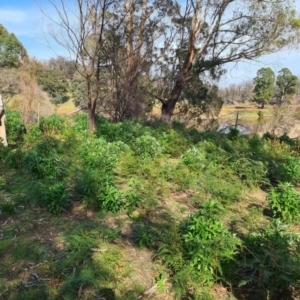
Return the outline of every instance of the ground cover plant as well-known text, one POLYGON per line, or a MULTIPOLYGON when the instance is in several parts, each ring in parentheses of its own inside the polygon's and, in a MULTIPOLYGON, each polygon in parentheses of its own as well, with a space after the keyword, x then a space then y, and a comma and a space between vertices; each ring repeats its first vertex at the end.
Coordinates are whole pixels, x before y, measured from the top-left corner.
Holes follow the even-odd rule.
POLYGON ((52 115, 22 132, 21 116, 14 112, 8 120, 8 140, 12 142, 10 147, 0 146, 0 256, 0 299, 237 299, 297 299, 300 281, 299 262, 299 194, 297 185, 299 181, 299 148, 297 142, 285 136, 277 138, 271 135, 260 137, 256 135, 245 137, 234 131, 227 135, 213 131, 207 132, 186 129, 182 124, 177 123, 171 128, 165 125, 126 121, 113 123, 102 117, 97 119, 97 129, 93 135, 87 131, 87 119, 84 114, 70 118, 52 115))

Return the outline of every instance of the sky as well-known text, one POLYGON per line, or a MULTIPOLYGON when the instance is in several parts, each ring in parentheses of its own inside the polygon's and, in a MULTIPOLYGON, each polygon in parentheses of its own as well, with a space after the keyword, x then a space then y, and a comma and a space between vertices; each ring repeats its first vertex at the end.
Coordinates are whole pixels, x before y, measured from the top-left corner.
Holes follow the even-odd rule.
MULTIPOLYGON (((26 49, 30 57, 34 57, 40 60, 45 60, 58 55, 67 56, 65 52, 54 43, 49 48, 43 34, 47 31, 41 29, 47 25, 47 21, 41 12, 38 4, 43 5, 47 5, 47 0, 0 0, 0 22, 10 33, 14 33, 26 49)), ((227 72, 225 76, 220 80, 219 85, 224 87, 230 84, 239 83, 249 80, 253 80, 258 70, 263 67, 271 67, 276 74, 283 68, 288 68, 295 75, 300 77, 300 52, 295 51, 285 51, 259 58, 259 62, 253 62, 233 64, 226 65, 227 72)))

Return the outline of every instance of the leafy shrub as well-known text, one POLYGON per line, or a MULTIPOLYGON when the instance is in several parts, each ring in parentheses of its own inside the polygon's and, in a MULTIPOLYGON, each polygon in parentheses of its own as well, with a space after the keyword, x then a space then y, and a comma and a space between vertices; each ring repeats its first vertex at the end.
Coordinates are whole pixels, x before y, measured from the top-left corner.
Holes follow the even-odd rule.
POLYGON ((241 247, 237 262, 239 267, 236 272, 239 278, 239 287, 251 289, 251 299, 282 299, 288 294, 288 290, 291 286, 299 289, 300 272, 299 274, 300 254, 300 240, 298 236, 287 231, 287 226, 282 224, 279 220, 275 220, 272 224, 259 233, 249 233, 243 240, 243 247, 241 247))
POLYGON ((123 194, 117 189, 114 183, 112 176, 100 170, 92 169, 88 169, 82 172, 77 184, 76 189, 84 198, 84 202, 87 206, 107 211, 115 212, 119 211, 125 207, 123 198, 123 194))
POLYGON ((109 143, 102 139, 98 139, 89 139, 82 143, 78 149, 78 154, 82 160, 85 168, 101 168, 104 172, 104 170, 111 173, 113 169, 118 161, 120 155, 128 149, 127 145, 121 142, 109 143))
POLYGON ((43 133, 52 134, 57 134, 61 132, 66 126, 65 119, 58 115, 54 114, 48 117, 42 117, 40 121, 39 127, 40 129, 43 133))
MULTIPOLYGON (((15 212, 15 206, 13 202, 11 201, 2 201, 4 202, 0 201, 3 203, 0 203, 0 216, 2 212, 3 213, 9 215, 13 215, 15 212)), ((1 197, 0 200, 2 200, 1 197)))
POLYGON ((149 158, 153 158, 160 155, 162 152, 162 148, 159 142, 153 137, 148 135, 144 135, 142 136, 137 138, 134 144, 134 148, 133 148, 136 154, 141 158, 145 159, 149 158))
POLYGON ((159 256, 170 269, 174 283, 182 287, 181 294, 190 293, 201 286, 211 285, 214 282, 219 279, 222 272, 222 265, 225 261, 232 260, 239 244, 239 240, 227 230, 220 220, 220 216, 222 209, 217 200, 209 200, 201 205, 199 211, 185 219, 178 228, 171 230, 163 237, 163 241, 159 249, 159 256))
POLYGON ((233 127, 232 128, 231 126, 230 131, 227 136, 229 136, 227 137, 231 140, 234 140, 241 136, 240 132, 237 128, 233 127))
POLYGON ((10 167, 15 169, 20 170, 22 167, 23 158, 24 154, 20 147, 17 148, 13 150, 8 151, 5 160, 5 164, 10 167))
POLYGON ((245 186, 243 184, 236 175, 234 169, 228 166, 224 166, 213 163, 209 163, 204 170, 202 180, 198 183, 201 188, 209 195, 211 195, 211 197, 219 199, 223 204, 231 203, 234 201, 239 201, 244 190, 245 190, 245 186))
POLYGON ((10 145, 14 145, 18 144, 23 141, 23 135, 26 133, 26 129, 22 121, 21 114, 19 111, 7 109, 6 114, 6 129, 8 144, 10 145))
POLYGON ((263 159, 263 158, 265 154, 265 140, 261 138, 256 134, 255 134, 249 139, 248 144, 249 142, 249 147, 251 150, 251 157, 255 159, 263 159))
POLYGON ((282 168, 280 168, 279 173, 279 180, 282 181, 290 182, 294 184, 298 183, 300 180, 300 159, 297 157, 291 156, 286 156, 282 165, 282 168))
POLYGON ((65 182, 61 181, 57 182, 49 182, 43 183, 45 184, 40 183, 39 188, 39 203, 44 207, 50 212, 54 214, 57 214, 63 211, 68 207, 69 203, 69 194, 67 190, 67 186, 65 182))
POLYGON ((126 209, 128 214, 131 214, 133 210, 137 208, 142 201, 142 198, 138 191, 140 188, 140 182, 133 179, 132 178, 129 182, 129 186, 131 187, 123 192, 124 202, 124 209, 126 209))
POLYGON ((65 95, 60 95, 56 96, 57 97, 51 99, 50 101, 55 105, 63 104, 64 103, 68 101, 69 99, 69 97, 65 95))
POLYGON ((263 163, 260 161, 256 161, 249 158, 242 157, 238 159, 237 159, 233 162, 232 167, 235 171, 235 172, 243 183, 250 187, 256 187, 262 184, 267 182, 266 179, 267 170, 263 163))
POLYGON ((188 135, 184 135, 183 133, 171 129, 166 132, 162 132, 158 137, 157 135, 157 139, 163 148, 163 152, 168 155, 172 157, 177 157, 181 156, 183 152, 190 148, 191 148, 192 145, 190 140, 188 139, 188 135))
POLYGON ((97 196, 100 209, 101 209, 105 211, 117 212, 121 210, 124 206, 122 194, 116 187, 113 182, 107 181, 101 186, 101 188, 98 195, 97 196))
POLYGON ((74 116, 74 124, 72 124, 72 129, 77 133, 86 133, 88 129, 88 116, 85 114, 79 114, 74 116))
POLYGON ((57 151, 59 148, 59 143, 56 139, 49 137, 45 137, 38 142, 35 146, 24 155, 23 162, 23 168, 33 174, 38 178, 42 178, 59 179, 63 177, 66 173, 66 164, 64 160, 60 157, 57 151))
POLYGON ((40 126, 38 124, 34 124, 34 125, 28 127, 27 138, 32 144, 32 142, 36 142, 40 137, 41 139, 42 134, 43 134, 41 130, 40 131, 40 126))
POLYGON ((280 218, 285 221, 291 222, 299 219, 300 201, 300 195, 294 188, 291 183, 286 182, 280 183, 277 187, 271 188, 267 195, 267 199, 273 211, 273 217, 280 218))
POLYGON ((209 284, 218 278, 218 273, 222 274, 221 261, 232 259, 235 252, 236 252, 238 241, 224 226, 220 221, 220 216, 222 209, 216 200, 210 200, 207 202, 202 204, 198 212, 184 220, 179 229, 183 239, 183 247, 185 251, 185 257, 193 268, 194 272, 201 278, 201 282, 205 284, 209 284))
POLYGON ((268 172, 270 177, 273 182, 290 182, 294 184, 298 183, 300 180, 300 160, 298 157, 292 156, 282 156, 277 159, 273 159, 268 162, 268 172))
POLYGON ((136 224, 138 225, 134 226, 133 235, 135 241, 139 247, 151 247, 154 241, 154 239, 153 235, 150 230, 146 225, 142 224, 136 224))
POLYGON ((110 123, 105 120, 98 126, 96 133, 98 137, 104 137, 107 141, 112 142, 117 141, 121 141, 126 144, 130 145, 130 146, 134 144, 136 139, 142 135, 149 134, 148 131, 149 131, 147 127, 138 122, 133 122, 129 120, 124 120, 121 122, 115 123, 110 123))
POLYGON ((192 170, 197 171, 201 170, 204 166, 205 162, 205 154, 198 148, 194 147, 192 148, 187 150, 181 157, 181 159, 182 163, 192 170))

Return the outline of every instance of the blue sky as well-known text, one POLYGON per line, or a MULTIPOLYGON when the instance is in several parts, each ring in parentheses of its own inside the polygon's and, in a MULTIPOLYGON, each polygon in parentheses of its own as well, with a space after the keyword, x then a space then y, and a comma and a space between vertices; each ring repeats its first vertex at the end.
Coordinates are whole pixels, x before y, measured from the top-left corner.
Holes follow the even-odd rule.
MULTIPOLYGON (((52 50, 48 48, 41 29, 46 22, 37 4, 37 2, 43 5, 47 3, 47 0, 0 0, 0 23, 10 32, 15 34, 27 50, 30 56, 41 60, 48 59, 57 55, 64 55, 63 50, 53 43, 51 46, 52 50), (52 51, 56 48, 56 52, 52 51)), ((223 86, 234 83, 239 83, 247 80, 251 80, 255 77, 257 70, 263 67, 271 67, 276 75, 280 69, 285 67, 289 68, 294 75, 300 76, 300 52, 295 51, 286 51, 260 58, 260 62, 255 62, 226 65, 227 73, 224 78, 220 80, 220 85, 223 86)))

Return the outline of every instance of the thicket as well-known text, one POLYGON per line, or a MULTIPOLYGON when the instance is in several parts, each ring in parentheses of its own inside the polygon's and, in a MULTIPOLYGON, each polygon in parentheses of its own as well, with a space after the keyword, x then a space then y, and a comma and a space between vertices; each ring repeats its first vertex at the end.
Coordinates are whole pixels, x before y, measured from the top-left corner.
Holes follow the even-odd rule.
MULTIPOLYGON (((215 132, 201 132, 186 129, 177 122, 171 129, 160 123, 154 125, 127 121, 112 123, 101 117, 97 118, 97 131, 91 135, 87 130, 87 119, 84 114, 69 120, 55 115, 42 119, 39 125, 30 126, 25 134, 19 113, 8 111, 8 141, 11 146, 0 148, 0 187, 2 191, 14 193, 7 183, 15 179, 18 189, 13 200, 7 201, 1 198, 1 217, 11 214, 18 205, 33 207, 39 206, 54 214, 68 213, 72 206, 79 203, 96 212, 113 216, 127 213, 132 223, 131 240, 138 247, 144 247, 152 251, 155 262, 163 270, 156 279, 161 289, 165 288, 162 278, 169 278, 175 299, 211 299, 210 288, 215 284, 222 284, 236 299, 277 299, 295 289, 299 288, 300 238, 290 230, 299 219, 300 197, 295 187, 300 180, 299 146, 297 141, 291 142, 286 136, 281 138, 252 136, 244 137, 233 131, 227 135, 215 132), (261 224, 251 220, 243 220, 246 230, 240 230, 235 225, 232 207, 242 204, 246 193, 259 187, 267 191, 266 206, 254 211, 265 221, 261 224), (172 197, 177 194, 185 194, 188 211, 176 214, 166 210, 160 218, 153 217, 165 202, 178 205, 172 197)), ((112 242, 120 238, 120 230, 115 228, 97 227, 90 224, 83 224, 77 228, 64 233, 66 246, 63 259, 52 262, 53 273, 61 283, 55 292, 44 291, 43 299, 76 299, 79 290, 85 289, 94 295, 105 295, 111 299, 135 299, 133 290, 122 290, 121 276, 125 277, 127 273, 118 274, 119 263, 123 258, 112 242), (90 248, 99 248, 110 243, 110 250, 97 261, 91 253, 90 248)), ((0 253, 4 254, 13 250, 13 245, 7 240, 0 245, 0 253)), ((6 277, 1 270, 0 277, 2 283, 6 277)), ((42 259, 42 254, 37 251, 36 259, 42 259)), ((38 294, 32 295, 26 299, 34 299, 38 294)), ((14 294, 9 288, 7 293, 14 294)))

